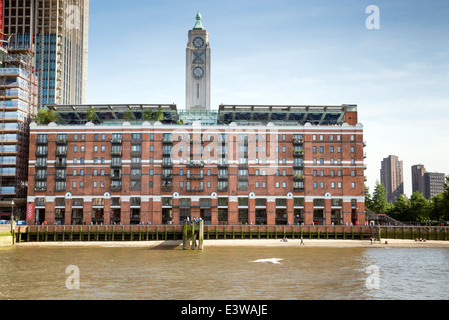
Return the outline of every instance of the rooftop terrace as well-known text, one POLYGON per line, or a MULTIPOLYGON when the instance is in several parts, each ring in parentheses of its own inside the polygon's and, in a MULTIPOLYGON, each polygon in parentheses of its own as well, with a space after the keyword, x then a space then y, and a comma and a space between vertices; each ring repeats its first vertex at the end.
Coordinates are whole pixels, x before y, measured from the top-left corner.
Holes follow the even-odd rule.
POLYGON ((60 116, 59 124, 66 125, 83 125, 90 121, 89 112, 91 108, 95 111, 93 123, 98 124, 121 124, 125 121, 135 124, 140 124, 146 121, 159 121, 164 124, 190 124, 194 121, 200 121, 204 125, 212 125, 219 124, 226 125, 233 123, 240 125, 260 125, 271 123, 278 125, 303 125, 307 123, 314 125, 342 125, 346 120, 345 116, 347 111, 357 112, 357 105, 330 106, 288 105, 220 105, 218 111, 194 111, 178 110, 176 104, 131 104, 129 105, 51 105, 47 106, 49 110, 53 110, 60 116))

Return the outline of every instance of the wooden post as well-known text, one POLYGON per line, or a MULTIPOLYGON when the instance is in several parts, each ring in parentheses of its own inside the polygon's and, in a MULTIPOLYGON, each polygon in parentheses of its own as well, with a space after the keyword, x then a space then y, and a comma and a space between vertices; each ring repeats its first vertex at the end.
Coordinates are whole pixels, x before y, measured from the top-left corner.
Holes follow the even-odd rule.
POLYGON ((188 228, 187 221, 184 221, 183 224, 183 250, 187 250, 189 246, 188 233, 188 228))
POLYGON ((191 227, 191 239, 192 243, 191 245, 191 249, 194 250, 196 245, 196 239, 195 228, 195 224, 196 223, 192 222, 191 227))
POLYGON ((200 220, 199 225, 199 244, 198 248, 199 250, 203 250, 204 234, 204 221, 202 220, 200 220))

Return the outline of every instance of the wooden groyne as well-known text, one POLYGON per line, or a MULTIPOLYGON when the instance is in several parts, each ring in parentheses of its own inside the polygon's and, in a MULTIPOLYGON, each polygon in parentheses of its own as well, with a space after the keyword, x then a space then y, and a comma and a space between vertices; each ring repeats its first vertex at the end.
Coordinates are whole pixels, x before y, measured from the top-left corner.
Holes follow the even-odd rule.
POLYGON ((204 236, 204 221, 200 221, 197 223, 193 222, 189 224, 186 220, 183 225, 183 249, 187 251, 190 247, 193 250, 197 249, 199 250, 203 250, 204 236))
MULTIPOLYGON (((231 239, 301 239, 328 239, 367 240, 371 238, 380 239, 410 239, 421 238, 429 240, 436 240, 449 241, 449 227, 442 226, 336 226, 268 225, 205 225, 201 228, 203 236, 199 236, 199 225, 193 224, 193 232, 191 223, 187 227, 188 237, 198 240, 231 239)), ((122 241, 185 240, 184 225, 71 225, 33 225, 31 226, 16 226, 14 234, 16 243, 25 242, 44 242, 51 241, 55 242, 74 241, 122 241)), ((191 239, 190 248, 192 243, 191 239)))

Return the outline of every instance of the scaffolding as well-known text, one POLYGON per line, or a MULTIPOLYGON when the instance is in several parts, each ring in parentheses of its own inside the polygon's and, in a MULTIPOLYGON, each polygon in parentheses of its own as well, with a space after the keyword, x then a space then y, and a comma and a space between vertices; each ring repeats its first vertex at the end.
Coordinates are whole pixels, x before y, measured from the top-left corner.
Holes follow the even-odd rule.
POLYGON ((0 71, 0 113, 1 117, 0 140, 0 191, 0 218, 10 217, 13 210, 15 218, 21 220, 25 218, 27 194, 29 147, 29 124, 37 113, 37 74, 35 60, 35 52, 34 39, 31 40, 29 45, 20 45, 14 35, 5 35, 7 39, 2 44, 3 59, 0 71))

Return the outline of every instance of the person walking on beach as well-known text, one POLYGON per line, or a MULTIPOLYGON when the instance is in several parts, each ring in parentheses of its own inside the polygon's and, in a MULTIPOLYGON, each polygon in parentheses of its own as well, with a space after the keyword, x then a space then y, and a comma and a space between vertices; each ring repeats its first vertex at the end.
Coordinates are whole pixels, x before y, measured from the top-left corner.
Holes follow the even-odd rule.
POLYGON ((301 240, 300 245, 304 245, 303 237, 301 237, 301 240))

